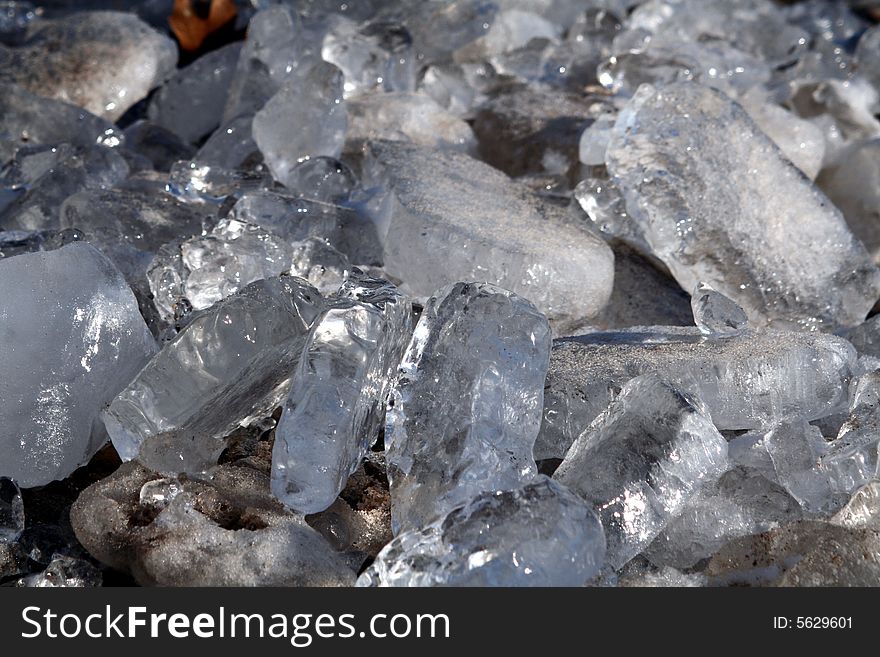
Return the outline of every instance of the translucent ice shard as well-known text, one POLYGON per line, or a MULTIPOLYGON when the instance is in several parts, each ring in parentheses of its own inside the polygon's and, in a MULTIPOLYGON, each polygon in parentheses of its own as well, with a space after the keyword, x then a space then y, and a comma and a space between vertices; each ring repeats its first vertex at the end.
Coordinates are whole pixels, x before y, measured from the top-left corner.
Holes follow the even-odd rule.
POLYGON ((848 418, 833 441, 827 442, 816 427, 798 422, 781 424, 766 434, 764 442, 773 462, 779 482, 800 502, 806 512, 814 516, 825 517, 845 504, 856 490, 878 475, 878 445, 880 441, 880 418, 877 411, 880 406, 880 371, 862 375, 855 385, 848 418))
POLYGON ((742 308, 735 302, 704 283, 698 283, 691 296, 691 304, 696 325, 705 335, 722 336, 736 335, 747 325, 748 319, 742 308))
POLYGON ((18 585, 27 587, 74 588, 97 587, 102 585, 102 575, 96 566, 86 560, 62 555, 57 555, 43 572, 22 579, 18 585))
POLYGON ((848 503, 834 515, 831 521, 836 524, 857 528, 863 527, 880 528, 880 478, 870 482, 856 491, 848 503))
POLYGON ((277 235, 252 224, 228 218, 222 220, 206 234, 166 245, 160 249, 152 260, 146 274, 156 307, 164 320, 169 321, 176 315, 176 306, 184 301, 193 310, 202 310, 235 293, 254 281, 280 275, 289 271, 293 254, 293 245, 277 235))
POLYGON ((312 284, 323 294, 332 294, 341 285, 347 272, 351 271, 352 267, 348 258, 325 241, 317 238, 311 237, 299 242, 292 242, 292 259, 290 265, 290 274, 307 279, 312 284))
POLYGON ((311 156, 327 156, 338 157, 341 152, 347 128, 347 119, 345 103, 342 98, 343 75, 333 64, 322 62, 312 67, 302 78, 283 87, 253 118, 253 136, 276 180, 286 185, 291 171, 297 163, 311 156))
POLYGON ((847 402, 846 388, 856 366, 856 352, 846 340, 833 336, 803 332, 744 332, 739 336, 722 339, 708 339, 697 328, 643 327, 605 333, 596 333, 557 341, 553 348, 545 393, 544 423, 536 447, 536 458, 561 458, 572 442, 609 403, 615 391, 633 377, 650 372, 661 372, 666 379, 686 391, 694 393, 706 403, 715 424, 721 429, 766 429, 785 418, 817 419, 845 410, 847 402))
POLYGON ((410 338, 412 320, 411 305, 393 285, 354 269, 336 294, 326 299, 325 308, 310 331, 281 419, 276 429, 272 465, 272 491, 285 505, 302 513, 317 513, 331 505, 378 436, 385 415, 385 404, 391 381, 410 338))
POLYGON ((690 568, 699 561, 710 556, 726 543, 736 538, 769 530, 799 519, 801 515, 801 506, 784 488, 755 469, 739 466, 725 473, 714 483, 702 486, 699 492, 687 503, 679 516, 670 522, 664 530, 651 544, 644 553, 652 563, 680 568, 690 568))
POLYGON ((827 329, 856 324, 864 318, 880 292, 880 275, 862 246, 849 231, 841 214, 784 158, 773 143, 757 129, 741 107, 720 93, 694 83, 678 83, 660 87, 643 86, 619 116, 607 152, 607 168, 624 194, 628 219, 686 290, 702 280, 741 305, 752 322, 827 329))
POLYGON ((4 209, 0 218, 4 227, 31 230, 58 229, 58 213, 61 205, 67 197, 82 190, 91 190, 108 188, 121 181, 129 174, 129 166, 117 150, 95 145, 84 148, 77 148, 64 143, 55 147, 43 146, 19 150, 12 164, 5 171, 5 184, 20 194, 4 209))
POLYGON ((25 528, 25 521, 24 508, 20 489, 14 480, 5 476, 0 476, 0 543, 9 543, 14 542, 25 528))
POLYGON ((349 121, 348 140, 388 139, 408 141, 425 146, 453 148, 466 152, 474 152, 476 147, 472 130, 467 123, 446 111, 427 95, 399 92, 368 95, 347 101, 349 121))
POLYGON ((225 445, 224 438, 239 425, 270 413, 285 395, 309 329, 320 308, 320 294, 302 279, 282 277, 256 281, 239 292, 196 314, 181 332, 159 352, 112 402, 103 416, 114 445, 124 460, 137 458, 147 466, 161 472, 200 472, 213 465, 225 445))
POLYGON ((385 430, 385 440, 392 496, 392 522, 395 532, 420 528, 482 491, 515 488, 536 475, 532 451, 539 424, 545 374, 551 345, 548 321, 525 299, 489 284, 457 283, 442 289, 427 301, 401 365, 399 378, 392 390, 385 430))
POLYGON ((752 91, 741 97, 740 102, 761 130, 777 144, 785 156, 810 179, 815 179, 823 165, 825 153, 825 139, 821 128, 808 120, 800 118, 792 112, 771 102, 760 93, 752 91))
POLYGON ((552 319, 579 319, 597 315, 610 295, 613 275, 613 256, 609 248, 594 235, 558 209, 541 204, 527 190, 493 168, 458 152, 432 150, 401 142, 378 141, 368 144, 365 168, 371 171, 370 183, 384 186, 389 194, 375 218, 384 249, 384 265, 389 274, 405 282, 418 295, 429 295, 441 286, 457 280, 485 280, 527 297, 552 319))
POLYGON ((333 22, 322 43, 321 55, 324 60, 337 66, 344 74, 344 97, 348 97, 377 89, 385 91, 412 91, 415 87, 415 61, 411 36, 404 26, 393 22, 368 22, 361 24, 345 19, 338 19, 333 22))
POLYGON ((59 222, 62 229, 77 229, 113 261, 131 284, 145 279, 146 270, 156 251, 164 244, 174 239, 199 234, 209 215, 207 210, 182 203, 164 191, 161 186, 138 189, 103 189, 82 191, 67 198, 59 210, 59 222))
POLYGON ((232 217, 240 221, 259 226, 292 242, 304 241, 311 237, 325 241, 357 264, 371 265, 381 263, 381 249, 373 222, 362 216, 358 210, 333 203, 326 203, 269 192, 250 192, 243 195, 233 208, 232 217))
POLYGON ((334 158, 323 156, 310 158, 293 168, 288 179, 288 189, 295 195, 314 200, 330 203, 337 203, 348 199, 357 184, 357 180, 354 174, 347 165, 334 158))
POLYGON ((206 136, 220 125, 227 95, 242 47, 240 43, 233 43, 196 59, 193 63, 179 70, 164 84, 157 91, 150 100, 148 115, 152 122, 169 130, 188 143, 194 143, 206 136))
POLYGON ((106 440, 98 415, 155 352, 155 344, 138 310, 136 299, 118 270, 95 248, 83 243, 74 243, 52 251, 22 255, 0 260, 0 322, 6 346, 0 354, 0 422, 6 429, 0 441, 0 463, 4 475, 13 477, 22 486, 39 486, 64 477, 88 460, 106 440))
POLYGON ((727 443, 712 423, 705 406, 689 398, 654 375, 644 375, 627 383, 615 401, 577 438, 553 478, 566 485, 598 510, 605 530, 608 549, 605 560, 612 569, 618 569, 647 546, 698 492, 700 487, 717 479, 727 468, 727 443))
POLYGON ((172 40, 156 31, 132 14, 119 12, 78 12, 62 19, 36 21, 30 24, 24 44, 0 53, 6 60, 0 72, 0 79, 19 84, 40 95, 70 102, 84 108, 94 114, 115 121, 130 107, 144 97, 173 71, 177 60, 177 48, 172 40))
POLYGON ((358 580, 357 586, 413 587, 422 586, 582 586, 597 575, 603 562, 605 543, 602 527, 594 511, 572 492, 552 480, 543 477, 516 490, 483 493, 420 530, 408 531, 398 536, 381 551, 373 564, 358 580))
POLYGON ((400 22, 405 25, 411 34, 418 60, 430 62, 448 57, 452 52, 485 34, 493 22, 498 8, 496 4, 487 0, 399 0, 392 3, 378 3, 376 19, 400 22))
POLYGON ((117 146, 123 141, 122 132, 111 123, 69 103, 36 95, 17 85, 0 82, 0 116, 4 116, 0 131, 0 141, 8 141, 17 146, 38 144, 55 145, 64 142, 79 147, 86 147, 98 144, 117 146))

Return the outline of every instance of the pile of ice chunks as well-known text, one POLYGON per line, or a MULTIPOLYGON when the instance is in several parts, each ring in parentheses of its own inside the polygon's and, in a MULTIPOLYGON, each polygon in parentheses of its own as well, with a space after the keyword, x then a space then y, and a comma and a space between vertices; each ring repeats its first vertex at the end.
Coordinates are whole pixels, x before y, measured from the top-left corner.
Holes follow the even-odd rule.
POLYGON ((183 53, 168 23, 171 2, 0 2, 0 585, 579 586, 880 585, 880 127, 880 2, 820 0, 395 0, 368 2, 236 0, 235 26, 197 51, 183 53))

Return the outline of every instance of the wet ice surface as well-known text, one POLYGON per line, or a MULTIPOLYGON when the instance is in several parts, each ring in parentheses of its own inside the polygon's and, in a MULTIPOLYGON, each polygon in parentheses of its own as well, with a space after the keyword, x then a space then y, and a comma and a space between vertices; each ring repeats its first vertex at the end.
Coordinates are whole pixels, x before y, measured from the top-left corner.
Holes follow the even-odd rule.
POLYGON ((69 587, 119 584, 387 586, 483 585, 660 586, 880 584, 876 557, 880 524, 880 195, 880 25, 863 0, 780 2, 773 0, 421 0, 236 3, 238 16, 192 52, 168 28, 167 3, 85 2, 5 5, 0 16, 0 407, 0 586, 69 587))

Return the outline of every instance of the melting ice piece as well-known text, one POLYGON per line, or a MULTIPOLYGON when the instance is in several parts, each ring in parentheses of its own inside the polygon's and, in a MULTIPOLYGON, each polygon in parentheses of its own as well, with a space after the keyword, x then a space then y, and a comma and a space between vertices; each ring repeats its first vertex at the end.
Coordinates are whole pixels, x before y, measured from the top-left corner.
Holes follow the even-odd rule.
POLYGON ((288 241, 255 225, 228 218, 220 221, 210 232, 179 242, 173 242, 162 247, 152 260, 147 276, 156 307, 164 320, 169 321, 175 317, 177 306, 185 299, 191 309, 201 310, 237 292, 254 281, 271 277, 289 271, 294 249, 288 241))
POLYGON ((411 304, 393 285, 354 269, 336 294, 326 300, 324 310, 311 329, 277 429, 272 459, 272 491, 285 505, 301 513, 317 513, 331 505, 378 436, 385 414, 385 404, 391 381, 410 338, 412 323, 411 304))
POLYGON ((343 282, 346 272, 351 271, 351 264, 348 258, 323 240, 311 237, 299 242, 292 242, 293 253, 290 268, 290 274, 304 278, 314 285, 323 294, 329 294, 335 291, 343 282))
POLYGON ((58 216, 60 205, 71 195, 82 190, 92 190, 110 187, 124 180, 129 175, 129 166, 118 150, 95 145, 85 148, 75 148, 65 143, 55 147, 43 146, 30 149, 20 149, 7 170, 5 183, 21 194, 4 209, 0 218, 4 227, 31 230, 58 229, 58 216))
POLYGON ((680 568, 690 568, 699 561, 710 556, 726 543, 738 537, 759 533, 801 519, 801 508, 797 501, 779 484, 753 469, 740 466, 726 472, 714 483, 702 486, 697 495, 691 498, 677 518, 673 519, 644 552, 652 563, 680 568))
POLYGON ((6 428, 0 440, 0 462, 3 474, 15 478, 20 486, 39 486, 63 478, 88 461, 106 439, 97 414, 122 390, 155 352, 156 346, 138 310, 137 301, 119 271, 96 248, 78 241, 53 251, 19 255, 0 261, 0 331, 4 336, 5 348, 0 351, 0 424, 6 428))
POLYGON ((481 36, 487 32, 495 18, 498 8, 497 4, 488 0, 399 0, 392 3, 378 3, 375 19, 379 20, 389 20, 404 24, 411 33, 419 62, 430 62, 440 59, 448 59, 451 53, 481 36))
POLYGON ((255 13, 248 25, 247 38, 244 43, 229 88, 227 100, 223 115, 223 124, 237 117, 253 115, 278 91, 285 81, 299 77, 303 70, 315 58, 308 56, 309 40, 294 8, 290 6, 276 5, 255 13))
POLYGON ((353 95, 378 89, 385 91, 412 91, 415 87, 415 60, 412 48, 412 37, 404 26, 393 22, 367 22, 362 24, 343 18, 337 18, 324 37, 321 50, 321 57, 341 69, 344 74, 344 96, 348 98, 353 95))
POLYGON ((743 309, 735 302, 705 283, 698 283, 691 296, 691 305, 695 323, 703 334, 719 337, 736 335, 747 325, 748 319, 743 309))
POLYGON ((324 156, 310 158, 299 164, 291 170, 288 182, 289 188, 292 193, 303 198, 330 203, 336 203, 347 200, 357 185, 357 180, 354 174, 348 166, 336 159, 324 156))
POLYGON ((860 323, 880 294, 880 274, 833 204, 799 172, 755 125, 740 106, 721 93, 694 83, 677 83, 655 88, 645 84, 618 117, 607 152, 607 168, 625 196, 628 218, 685 289, 691 289, 702 280, 740 304, 753 322, 826 330, 860 323))
POLYGON ((6 258, 23 253, 29 253, 53 250, 70 243, 85 240, 83 233, 75 229, 66 229, 59 231, 48 230, 44 231, 21 231, 17 230, 7 231, 0 231, 0 258, 6 258))
POLYGON ((613 274, 613 256, 607 245, 572 218, 555 208, 543 204, 499 171, 461 153, 429 149, 402 142, 380 141, 368 143, 364 170, 371 172, 370 183, 385 186, 389 194, 374 218, 385 250, 384 265, 389 274, 405 282, 415 294, 428 296, 441 286, 457 280, 482 280, 497 284, 527 298, 552 319, 581 319, 598 314, 610 296, 613 274))
POLYGON ((0 55, 5 61, 0 73, 0 80, 17 83, 40 95, 74 103, 99 116, 115 121, 173 72, 177 59, 177 48, 172 40, 156 31, 132 14, 120 12, 76 12, 62 19, 34 21, 29 27, 23 46, 8 49, 0 45, 0 55))
POLYGON ((151 480, 147 482, 141 487, 139 495, 139 502, 141 505, 154 510, 161 510, 167 507, 175 497, 177 497, 183 490, 183 486, 177 478, 169 477, 151 480))
POLYGON ((860 377, 854 387, 849 416, 833 441, 826 442, 817 428, 803 423, 783 423, 766 434, 764 441, 773 462, 779 480, 810 514, 824 516, 846 504, 852 493, 878 475, 878 445, 880 441, 880 372, 874 371, 860 377))
POLYGON ((157 354, 111 404, 103 416, 114 445, 124 460, 138 459, 153 470, 174 474, 179 472, 198 473, 214 465, 225 444, 224 438, 239 425, 269 414, 285 395, 309 329, 320 308, 320 295, 311 285, 299 278, 281 277, 256 281, 239 292, 196 314, 182 331, 157 354))
POLYGON ((9 543, 14 542, 25 528, 25 519, 23 502, 20 489, 14 480, 8 477, 0 476, 0 543, 9 543))
POLYGON ((409 531, 399 535, 384 548, 370 567, 357 581, 357 586, 407 587, 434 586, 582 586, 598 574, 605 554, 605 541, 601 524, 594 511, 568 489, 544 476, 516 490, 483 493, 420 530, 409 531))
MULTIPOLYGON (((168 192, 188 202, 221 204, 227 197, 240 195, 249 191, 267 189, 273 185, 271 177, 266 171, 249 171, 227 168, 214 164, 205 164, 197 160, 177 162, 171 167, 167 188, 168 192)), ((197 158, 202 154, 200 150, 197 158)))
POLYGON ((267 192, 250 192, 243 195, 233 208, 233 215, 237 220, 260 226, 290 241, 303 241, 311 237, 322 239, 349 258, 352 262, 365 265, 381 262, 381 249, 373 222, 361 216, 359 212, 344 206, 267 192))
POLYGON ((368 95, 347 101, 349 125, 347 139, 352 140, 370 140, 383 139, 409 141, 423 146, 455 149, 470 153, 477 149, 472 128, 463 120, 451 114, 428 96, 417 93, 396 92, 368 95))
POLYGON ((147 113, 152 122, 172 132, 188 143, 195 143, 206 136, 220 125, 229 88, 242 48, 241 43, 236 42, 206 54, 187 66, 178 70, 151 98, 147 113))
POLYGON ((846 505, 832 517, 831 522, 841 525, 856 528, 871 528, 880 529, 880 479, 875 479, 857 490, 846 505))
POLYGON ((42 573, 26 577, 19 581, 18 586, 31 587, 65 587, 76 588, 97 587, 101 586, 103 580, 100 570, 87 560, 57 554, 42 573))
POLYGON ((3 124, 0 130, 0 141, 8 140, 19 146, 40 144, 51 145, 66 143, 82 148, 100 144, 112 147, 120 145, 123 139, 122 132, 111 123, 69 103, 36 95, 17 85, 0 82, 0 114, 3 118, 3 124))
POLYGON ((555 473, 553 478, 570 488, 598 510, 605 530, 608 549, 605 560, 616 571, 647 546, 699 491, 700 486, 715 481, 727 469, 727 444, 713 424, 704 404, 692 400, 653 374, 635 378, 624 385, 619 396, 578 438, 555 473))
POLYGON ((683 390, 692 393, 704 400, 718 429, 765 429, 784 418, 802 418, 809 421, 845 410, 847 402, 846 389, 856 364, 856 352, 846 340, 825 334, 798 332, 745 331, 739 336, 721 339, 707 339, 697 328, 673 327, 643 327, 605 333, 596 333, 557 341, 553 348, 545 393, 544 423, 536 447, 536 458, 562 458, 573 441, 610 402, 615 391, 631 378, 650 372, 661 372, 664 378, 683 390))
POLYGON ((538 472, 531 452, 537 435, 550 342, 549 322, 527 300, 490 284, 457 283, 439 290, 426 304, 402 362, 399 377, 391 393, 385 431, 385 441, 392 500, 392 526, 395 533, 421 527, 483 491, 515 488, 532 479, 538 472))
POLYGON ((772 102, 755 89, 740 98, 740 102, 761 130, 777 144, 785 156, 809 178, 814 180, 822 167, 825 154, 825 139, 821 128, 811 121, 800 118, 792 112, 772 102))
POLYGON ((88 240, 108 256, 125 275, 130 284, 143 280, 154 253, 166 242, 186 236, 199 234, 208 215, 207 210, 180 202, 160 188, 145 189, 112 189, 86 190, 68 197, 62 205, 59 213, 60 225, 63 229, 77 229, 84 233, 88 240))
POLYGON ((312 67, 302 79, 289 83, 270 99, 263 108, 253 116, 253 137, 275 179, 285 185, 289 185, 291 171, 298 163, 311 156, 325 156, 338 157, 341 153, 347 129, 347 118, 345 102, 342 98, 343 75, 338 69, 328 62, 320 62, 312 67))

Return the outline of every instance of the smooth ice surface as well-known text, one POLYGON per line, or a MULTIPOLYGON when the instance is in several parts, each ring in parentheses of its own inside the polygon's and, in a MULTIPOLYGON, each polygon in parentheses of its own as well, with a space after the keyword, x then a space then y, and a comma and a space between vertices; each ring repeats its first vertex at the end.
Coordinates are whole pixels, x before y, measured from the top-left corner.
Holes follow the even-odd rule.
POLYGON ((577 438, 553 477, 574 491, 597 509, 605 529, 608 550, 605 558, 612 569, 618 569, 647 546, 699 491, 700 487, 717 479, 727 469, 727 443, 716 429, 703 403, 690 399, 655 375, 645 375, 628 382, 613 403, 577 438))
POLYGON ((62 19, 34 21, 29 27, 23 44, 13 48, 0 46, 0 59, 4 60, 0 73, 0 80, 17 83, 40 95, 73 103, 96 115, 115 121, 173 72, 177 59, 177 48, 172 40, 156 31, 132 14, 117 12, 78 12, 62 19))
POLYGON ((537 475, 532 450, 540 421, 544 382, 550 347, 550 333, 547 320, 527 300, 490 284, 456 283, 440 290, 426 303, 400 367, 399 377, 391 392, 385 430, 385 440, 392 499, 392 525, 395 533, 421 527, 483 491, 515 488, 537 475))
POLYGON ((742 308, 734 301, 705 284, 701 283, 696 286, 691 296, 691 303, 695 324, 704 334, 716 336, 725 336, 736 335, 747 325, 748 319, 742 308))
POLYGON ((420 530, 412 530, 399 535, 384 548, 370 567, 358 580, 357 586, 413 587, 418 586, 581 586, 598 575, 605 553, 605 541, 601 524, 591 508, 565 487, 545 477, 514 490, 483 493, 420 530))
POLYGON ((607 245, 560 210, 540 204, 527 190, 496 170, 465 155, 449 151, 433 150, 401 142, 378 141, 368 144, 365 169, 371 171, 371 183, 383 186, 389 192, 375 218, 384 249, 384 265, 389 274, 402 280, 418 295, 429 295, 443 285, 458 280, 481 280, 496 284, 528 298, 551 319, 580 319, 597 315, 610 295, 613 276, 613 256, 607 245))
POLYGON ((880 294, 880 275, 862 246, 850 232, 840 212, 791 165, 737 104, 718 92, 691 82, 655 87, 644 85, 618 117, 607 152, 607 168, 626 199, 627 218, 686 290, 704 281, 742 306, 752 322, 825 330, 860 323, 880 294))
POLYGON ((115 399, 103 415, 114 446, 124 460, 138 459, 147 466, 161 472, 201 472, 213 465, 225 445, 223 438, 239 425, 271 413, 286 392, 288 383, 297 363, 308 331, 320 307, 320 294, 301 278, 283 277, 256 281, 239 292, 196 314, 181 332, 159 352, 115 399))
POLYGON ((545 394, 544 422, 536 447, 536 458, 561 458, 572 442, 607 405, 616 391, 631 378, 650 372, 657 372, 682 389, 696 394, 705 402, 716 425, 721 429, 765 429, 785 418, 818 419, 846 409, 847 397, 846 388, 856 366, 856 352, 848 342, 835 336, 803 332, 746 331, 738 336, 721 339, 709 339, 696 328, 658 327, 637 327, 621 331, 591 334, 558 340, 553 347, 545 394))
POLYGON ((409 342, 412 326, 412 304, 391 284, 354 269, 336 294, 326 300, 324 309, 309 333, 275 436, 272 463, 272 491, 285 505, 302 513, 315 513, 329 507, 377 438, 384 419, 386 398, 404 350, 409 342))
POLYGON ((0 424, 6 428, 0 442, 0 470, 23 486, 38 486, 63 478, 88 461, 106 439, 98 415, 155 352, 155 344, 138 310, 137 301, 122 276, 109 260, 90 245, 75 242, 53 251, 19 255, 0 260, 0 320, 5 346, 0 353, 0 424))
POLYGON ((21 492, 15 480, 5 476, 0 476, 0 543, 9 543, 14 542, 25 528, 25 520, 24 509, 21 492))
POLYGON ((314 66, 299 80, 290 83, 273 96, 260 111, 255 114, 253 121, 253 137, 275 179, 283 184, 288 185, 290 173, 297 163, 311 156, 325 156, 338 157, 342 150, 348 122, 343 94, 343 77, 341 72, 330 63, 322 62, 314 66))

